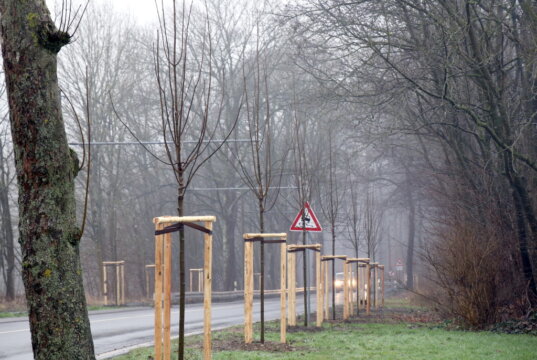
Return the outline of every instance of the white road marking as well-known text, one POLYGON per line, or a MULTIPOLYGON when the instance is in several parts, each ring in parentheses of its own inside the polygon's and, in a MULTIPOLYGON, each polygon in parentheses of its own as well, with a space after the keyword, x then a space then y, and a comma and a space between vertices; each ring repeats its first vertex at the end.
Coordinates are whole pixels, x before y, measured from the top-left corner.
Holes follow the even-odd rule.
MULTIPOLYGON (((121 320, 130 319, 143 318, 152 317, 155 315, 153 314, 149 314, 151 315, 146 315, 130 316, 120 317, 103 319, 99 320, 92 320, 89 322, 94 323, 99 323, 103 322, 121 320)), ((178 314, 178 311, 172 311, 171 314, 178 314)))
POLYGON ((5 334, 13 333, 22 332, 28 331, 31 329, 27 328, 26 329, 14 330, 10 331, 0 332, 0 335, 5 334))

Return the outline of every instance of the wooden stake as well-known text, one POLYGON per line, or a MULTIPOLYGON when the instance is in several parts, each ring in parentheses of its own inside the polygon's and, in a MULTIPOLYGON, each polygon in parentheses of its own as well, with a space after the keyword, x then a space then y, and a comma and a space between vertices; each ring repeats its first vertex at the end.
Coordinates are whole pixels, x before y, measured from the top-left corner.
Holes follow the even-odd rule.
MULTIPOLYGON (((164 237, 163 235, 155 236, 155 294, 154 298, 155 318, 154 332, 155 332, 154 340, 155 352, 155 360, 162 360, 162 306, 162 279, 163 275, 162 268, 162 256, 164 237)), ((163 230, 163 225, 158 223, 156 226, 156 230, 163 230)))
POLYGON ((360 264, 356 263, 354 280, 355 278, 356 282, 355 286, 356 300, 356 305, 357 315, 359 315, 360 314, 359 309, 359 287, 360 283, 359 278, 359 265, 360 264))
POLYGON ((121 265, 121 305, 124 305, 125 303, 125 276, 124 267, 125 263, 123 260, 123 263, 121 265))
POLYGON ((324 305, 323 307, 324 290, 322 285, 322 281, 321 262, 321 253, 316 251, 316 292, 317 296, 316 319, 316 326, 321 328, 323 320, 323 311, 324 305))
POLYGON ((289 303, 289 326, 296 326, 296 253, 290 253, 288 258, 289 262, 289 267, 288 271, 289 275, 289 285, 288 283, 289 291, 288 299, 289 303))
POLYGON ((385 277, 384 270, 384 265, 382 265, 380 266, 381 272, 381 298, 382 300, 381 305, 383 309, 385 304, 384 305, 385 285, 385 280, 384 275, 385 277))
POLYGON ((245 263, 244 272, 244 276, 245 316, 244 333, 245 339, 245 343, 251 343, 253 340, 253 330, 252 325, 253 321, 253 317, 252 313, 253 309, 253 289, 254 285, 253 270, 253 242, 245 242, 244 247, 244 259, 245 263))
POLYGON ((349 299, 348 295, 349 291, 348 276, 348 264, 346 261, 344 264, 344 285, 343 283, 344 292, 343 319, 347 320, 349 316, 349 299))
POLYGON ((171 261, 172 257, 171 244, 172 238, 170 233, 164 234, 164 249, 163 253, 164 261, 164 271, 163 282, 164 286, 163 313, 163 352, 165 360, 170 359, 171 355, 171 283, 172 271, 171 261))
POLYGON ((119 266, 117 266, 115 267, 116 273, 116 306, 119 306, 120 304, 120 270, 119 266))
POLYGON ((107 272, 106 267, 103 263, 103 287, 104 305, 107 306, 108 304, 108 295, 107 276, 107 272))
POLYGON ((329 301, 328 296, 328 278, 327 274, 328 262, 324 261, 321 264, 322 279, 323 299, 324 310, 323 311, 324 315, 324 319, 328 319, 328 311, 329 313, 328 305, 329 301))
POLYGON ((359 265, 358 268, 359 277, 358 298, 359 306, 358 304, 359 309, 364 309, 365 307, 364 292, 365 287, 364 284, 364 267, 359 265))
POLYGON ((375 264, 375 305, 375 310, 378 310, 379 308, 379 279, 378 266, 379 265, 375 264))
POLYGON ((353 277, 353 273, 352 269, 353 267, 351 263, 349 263, 347 268, 348 274, 349 290, 348 294, 349 298, 349 316, 353 316, 354 314, 354 300, 353 296, 354 292, 353 277))
MULTIPOLYGON (((204 234, 204 279, 203 283, 204 291, 204 360, 211 360, 211 315, 212 283, 212 233, 210 234, 204 234)), ((212 221, 205 221, 205 228, 212 230, 212 221)))
POLYGON ((286 343, 286 329, 287 325, 286 302, 286 294, 287 290, 286 279, 287 270, 286 272, 287 258, 287 247, 285 243, 282 243, 280 246, 281 259, 280 280, 280 307, 281 313, 280 318, 280 343, 286 343))
POLYGON ((371 305, 371 268, 369 263, 367 263, 366 266, 366 272, 365 270, 366 276, 367 290, 366 297, 367 295, 366 311, 367 315, 370 315, 371 305))

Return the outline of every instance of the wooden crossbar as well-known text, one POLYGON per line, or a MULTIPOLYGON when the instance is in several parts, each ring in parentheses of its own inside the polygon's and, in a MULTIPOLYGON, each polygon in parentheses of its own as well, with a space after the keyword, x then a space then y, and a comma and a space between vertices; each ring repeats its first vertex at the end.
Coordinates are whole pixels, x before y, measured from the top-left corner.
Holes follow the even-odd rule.
POLYGON ((179 223, 190 222, 215 222, 217 217, 213 216, 186 216, 182 217, 174 216, 163 216, 161 217, 156 217, 152 220, 155 225, 160 224, 179 223))
POLYGON ((292 245, 288 245, 287 248, 288 251, 304 249, 320 250, 321 248, 321 244, 300 245, 291 244, 292 245))
POLYGON ((342 260, 346 260, 347 258, 347 256, 345 255, 325 255, 321 257, 321 261, 327 261, 342 260))

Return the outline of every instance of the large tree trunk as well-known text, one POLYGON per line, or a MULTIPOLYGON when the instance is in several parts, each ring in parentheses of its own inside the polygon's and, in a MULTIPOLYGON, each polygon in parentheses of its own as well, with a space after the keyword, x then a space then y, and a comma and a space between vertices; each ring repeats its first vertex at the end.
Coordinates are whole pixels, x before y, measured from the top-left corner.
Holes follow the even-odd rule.
POLYGON ((91 359, 95 357, 86 306, 79 255, 80 230, 76 225, 74 190, 74 179, 79 169, 76 155, 68 148, 61 110, 56 57, 61 47, 69 42, 69 35, 56 30, 44 1, 40 0, 0 0, 2 51, 10 112, 10 117, 19 190, 19 226, 22 257, 22 273, 26 294, 33 350, 35 359, 91 359))

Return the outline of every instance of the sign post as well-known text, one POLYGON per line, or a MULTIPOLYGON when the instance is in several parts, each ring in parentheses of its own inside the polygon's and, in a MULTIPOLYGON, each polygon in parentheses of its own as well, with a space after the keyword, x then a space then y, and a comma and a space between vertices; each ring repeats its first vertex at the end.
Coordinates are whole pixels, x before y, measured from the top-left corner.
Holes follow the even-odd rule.
MULTIPOLYGON (((298 231, 303 232, 303 245, 306 245, 306 240, 305 235, 307 231, 316 232, 321 232, 322 228, 315 214, 311 208, 308 201, 304 202, 304 206, 298 213, 291 225, 290 231, 298 231)), ((304 252, 304 259, 303 257, 304 265, 303 271, 304 273, 304 306, 305 326, 307 326, 309 315, 308 308, 311 309, 309 292, 306 285, 307 281, 307 260, 308 256, 306 252, 304 252)))

